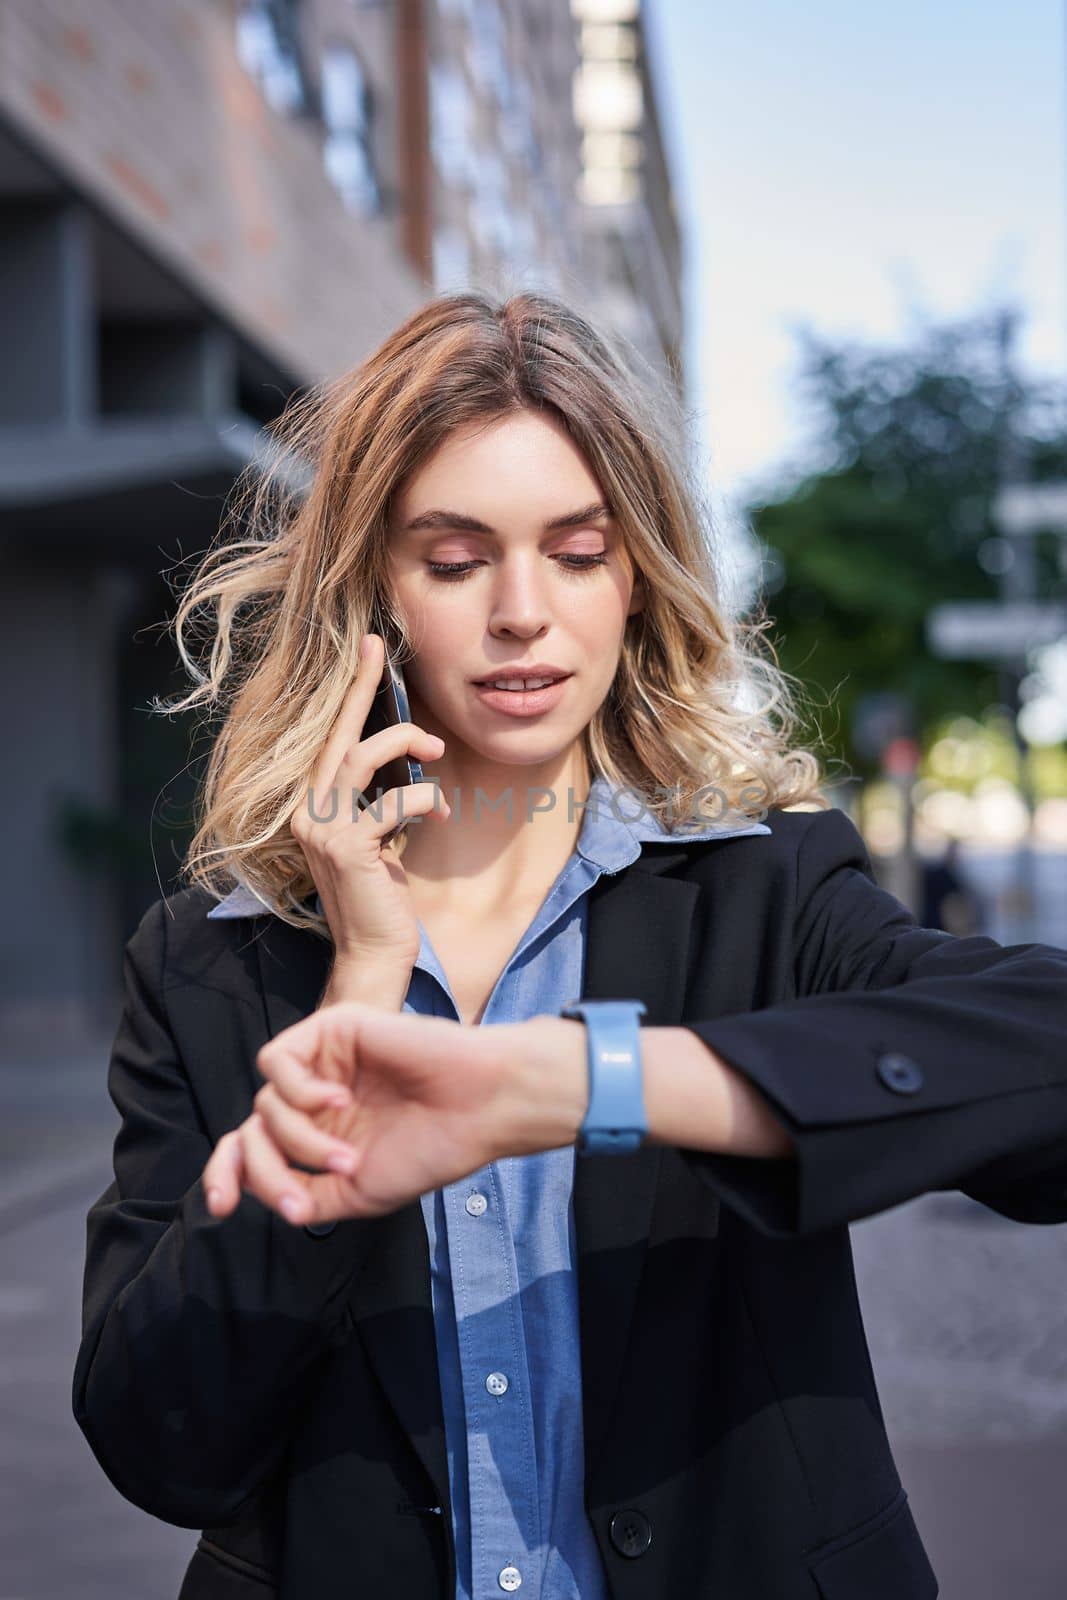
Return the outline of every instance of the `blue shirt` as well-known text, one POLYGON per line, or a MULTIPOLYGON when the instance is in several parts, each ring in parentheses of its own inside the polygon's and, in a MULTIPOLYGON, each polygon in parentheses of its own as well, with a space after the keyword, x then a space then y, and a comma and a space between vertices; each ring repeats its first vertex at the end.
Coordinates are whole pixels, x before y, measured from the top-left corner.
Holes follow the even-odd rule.
MULTIPOLYGON (((495 1161, 457 1183, 420 1197, 429 1246, 433 1308, 457 1561, 456 1600, 485 1600, 516 1590, 541 1600, 607 1600, 609 1592, 596 1539, 584 1509, 584 1471, 576 1250, 572 1198, 575 1146, 495 1161)), ((497 980, 478 1025, 513 1023, 558 1010, 583 992, 587 894, 602 873, 615 874, 639 857, 643 843, 673 837, 632 793, 598 776, 591 786, 576 846, 497 980)), ((459 1019, 445 971, 420 922, 421 941, 403 1010, 459 1019)), ((771 832, 765 823, 676 825, 675 834, 702 840, 771 832)), ((210 912, 209 917, 262 914, 265 904, 242 885, 210 912)))

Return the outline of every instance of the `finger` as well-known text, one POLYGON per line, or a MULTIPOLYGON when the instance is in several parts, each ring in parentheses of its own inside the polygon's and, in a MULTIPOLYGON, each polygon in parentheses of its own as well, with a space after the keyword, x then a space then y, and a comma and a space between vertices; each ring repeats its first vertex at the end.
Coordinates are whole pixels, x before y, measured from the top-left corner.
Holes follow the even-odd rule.
POLYGON ((283 1075, 286 1086, 294 1080, 293 1075, 311 1081, 317 1079, 329 1082, 334 1093, 352 1077, 358 1044, 359 1029, 371 1018, 387 1015, 362 1002, 345 1001, 315 1011, 284 1029, 259 1050, 256 1059, 257 1067, 263 1077, 273 1080, 283 1075))
POLYGON ((242 1190, 243 1156, 239 1129, 234 1129, 219 1140, 203 1171, 202 1180, 207 1208, 213 1216, 223 1216, 232 1211, 239 1201, 242 1190))
MULTIPOLYGON (((343 864, 349 859, 354 863, 366 859, 368 838, 377 841, 414 817, 438 811, 443 816, 451 815, 451 809, 437 781, 428 780, 415 784, 404 784, 375 795, 363 794, 363 802, 352 819, 352 826, 339 833, 331 843, 331 856, 343 864)), ((358 795, 354 793, 354 809, 358 804, 358 795)))
POLYGON ((312 1221, 313 1209, 305 1175, 290 1166, 271 1138, 260 1115, 254 1112, 241 1127, 245 1168, 244 1187, 270 1209, 283 1215, 290 1223, 312 1221))
POLYGON ((356 1165, 354 1151, 349 1143, 316 1126, 306 1113, 285 1102, 270 1085, 256 1095, 256 1110, 278 1150, 288 1159, 313 1168, 325 1168, 346 1175, 353 1175, 356 1165))
MULTIPOLYGON (((335 784, 337 772, 349 748, 360 740, 367 715, 381 680, 385 659, 384 643, 379 635, 369 633, 364 636, 366 653, 360 652, 355 674, 327 740, 311 781, 316 794, 328 797, 328 790, 335 784)), ((323 810, 323 802, 317 802, 317 810, 323 810)))
MULTIPOLYGON (((299 1059, 284 1051, 267 1054, 265 1046, 257 1056, 256 1069, 276 1090, 281 1097, 299 1109, 312 1113, 333 1109, 344 1109, 352 1104, 352 1092, 345 1083, 313 1070, 306 1059, 299 1059)), ((258 1108, 259 1090, 253 1104, 258 1108)))
POLYGON ((294 1225, 331 1220, 353 1214, 347 1198, 349 1179, 332 1173, 306 1175, 299 1169, 288 1164, 282 1151, 276 1146, 259 1114, 254 1112, 242 1127, 246 1176, 245 1187, 271 1209, 278 1212, 294 1225))
POLYGON ((440 757, 446 748, 444 739, 409 721, 391 724, 353 743, 345 754, 338 767, 333 782, 342 786, 342 795, 348 795, 348 785, 360 792, 365 791, 373 776, 392 760, 408 755, 428 763, 440 757))

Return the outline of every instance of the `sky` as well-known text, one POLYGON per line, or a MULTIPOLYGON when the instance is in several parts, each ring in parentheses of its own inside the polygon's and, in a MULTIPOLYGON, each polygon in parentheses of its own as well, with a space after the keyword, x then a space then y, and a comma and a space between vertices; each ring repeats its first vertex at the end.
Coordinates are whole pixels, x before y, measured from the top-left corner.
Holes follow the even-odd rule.
POLYGON ((1024 369, 1067 379, 1064 0, 902 0, 866 6, 854 0, 755 0, 743 6, 716 0, 645 0, 651 62, 686 234, 687 369, 712 491, 727 511, 806 454, 808 430, 797 399, 791 324, 804 321, 821 332, 871 341, 905 340, 916 314, 955 318, 1009 297, 1025 312, 1018 353, 1024 369))

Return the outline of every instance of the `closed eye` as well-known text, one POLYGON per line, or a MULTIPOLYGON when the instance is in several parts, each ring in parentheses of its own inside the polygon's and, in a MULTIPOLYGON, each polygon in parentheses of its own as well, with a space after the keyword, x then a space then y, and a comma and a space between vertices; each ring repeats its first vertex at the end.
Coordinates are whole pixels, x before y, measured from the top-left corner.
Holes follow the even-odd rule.
MULTIPOLYGON (((427 567, 432 576, 447 581, 460 581, 484 563, 472 561, 461 563, 428 562, 427 567)), ((608 557, 604 552, 599 554, 566 554, 552 558, 563 564, 564 569, 576 574, 586 572, 606 563, 608 557)))

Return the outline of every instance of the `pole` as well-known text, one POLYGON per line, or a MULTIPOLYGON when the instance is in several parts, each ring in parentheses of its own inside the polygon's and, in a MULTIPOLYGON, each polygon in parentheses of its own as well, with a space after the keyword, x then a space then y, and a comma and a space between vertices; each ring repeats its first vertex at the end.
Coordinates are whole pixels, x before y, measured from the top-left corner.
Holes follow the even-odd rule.
MULTIPOLYGON (((1032 834, 1035 805, 1029 748, 1019 728, 1020 686, 1029 669, 1025 654, 1003 659, 999 673, 999 697, 1009 712, 1017 760, 1019 789, 1026 811, 1026 828, 1016 856, 1015 876, 1021 926, 1014 931, 1013 940, 1033 938, 1036 906, 1036 888, 1032 847, 1032 834)), ((1018 312, 1004 309, 998 320, 998 341, 1003 392, 998 444, 997 472, 1000 489, 1026 481, 1028 466, 1026 444, 1016 424, 1023 392, 1014 368, 1014 347, 1018 324, 1018 312)), ((1001 534, 1008 544, 1011 559, 1003 565, 999 581, 1001 603, 1035 600, 1037 586, 1034 542, 1032 534, 1009 529, 1001 534)))

